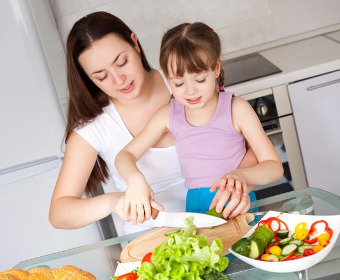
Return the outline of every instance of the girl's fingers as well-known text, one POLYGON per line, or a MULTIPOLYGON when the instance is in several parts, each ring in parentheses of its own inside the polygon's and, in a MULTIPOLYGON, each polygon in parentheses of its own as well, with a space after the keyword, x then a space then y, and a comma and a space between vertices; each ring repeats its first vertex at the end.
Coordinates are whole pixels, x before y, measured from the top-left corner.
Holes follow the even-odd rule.
POLYGON ((234 187, 235 181, 233 178, 228 178, 227 183, 226 181, 227 186, 227 190, 230 192, 232 192, 234 187))
POLYGON ((137 224, 137 208, 135 204, 132 204, 130 207, 130 215, 132 223, 135 225, 137 224))
POLYGON ((233 194, 232 192, 231 198, 229 202, 224 209, 223 213, 223 217, 226 218, 228 218, 230 214, 237 206, 240 202, 241 197, 240 194, 236 194, 235 191, 233 194))
POLYGON ((236 206, 234 210, 233 209, 229 216, 231 218, 233 218, 239 215, 240 214, 244 214, 249 210, 251 203, 250 205, 250 201, 249 196, 247 197, 242 196, 241 199, 240 203, 236 206))
POLYGON ((235 180, 235 190, 237 194, 241 194, 242 192, 242 185, 241 181, 237 180, 235 180))
POLYGON ((163 211, 164 210, 164 206, 163 206, 155 201, 156 200, 151 200, 150 203, 152 208, 154 208, 159 211, 163 211))
POLYGON ((243 196, 247 197, 248 195, 248 190, 249 190, 248 186, 246 182, 245 181, 242 185, 243 191, 243 196))
MULTIPOLYGON (((136 209, 137 209, 138 221, 140 223, 144 222, 145 216, 145 208, 146 204, 143 205, 143 203, 138 203, 136 209)), ((150 211, 151 213, 151 210, 150 211)))

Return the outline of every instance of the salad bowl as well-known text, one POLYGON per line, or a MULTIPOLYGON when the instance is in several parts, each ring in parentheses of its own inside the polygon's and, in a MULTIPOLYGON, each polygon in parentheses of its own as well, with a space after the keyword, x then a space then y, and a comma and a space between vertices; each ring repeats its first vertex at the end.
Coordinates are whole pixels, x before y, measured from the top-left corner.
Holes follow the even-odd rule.
MULTIPOLYGON (((310 227, 314 222, 322 220, 326 221, 331 229, 334 231, 328 245, 318 252, 311 255, 296 259, 287 261, 265 261, 244 256, 235 252, 232 248, 228 248, 231 253, 241 260, 257 268, 271 272, 282 273, 295 272, 307 269, 315 265, 325 258, 330 252, 334 246, 338 237, 340 228, 340 215, 320 216, 304 215, 284 213, 275 211, 270 211, 258 222, 264 221, 271 217, 277 217, 288 225, 289 233, 290 237, 294 232, 295 228, 299 223, 304 222, 310 227)), ((257 227, 257 224, 242 237, 247 238, 251 236, 257 227)))

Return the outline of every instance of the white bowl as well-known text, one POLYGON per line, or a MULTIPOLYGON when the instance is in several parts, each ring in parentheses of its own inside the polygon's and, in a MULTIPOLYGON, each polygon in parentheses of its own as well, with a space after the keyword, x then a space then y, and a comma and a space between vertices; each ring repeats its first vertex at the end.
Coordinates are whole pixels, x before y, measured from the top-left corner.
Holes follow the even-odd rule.
MULTIPOLYGON (((329 244, 325 248, 318 252, 310 256, 294 260, 286 261, 270 262, 258 260, 243 256, 235 252, 229 247, 229 251, 238 258, 247 263, 257 268, 268 271, 272 272, 283 273, 294 272, 304 270, 309 268, 313 266, 318 263, 327 256, 334 246, 338 237, 339 233, 340 225, 340 215, 326 216, 301 215, 295 214, 291 214, 274 211, 269 211, 261 220, 269 219, 267 218, 272 217, 277 217, 286 223, 290 231, 289 236, 293 233, 296 225, 301 222, 306 222, 309 228, 313 222, 320 220, 325 220, 333 231, 333 235, 329 244)), ((257 226, 256 224, 249 232, 244 235, 244 237, 249 237, 253 233, 257 226)))

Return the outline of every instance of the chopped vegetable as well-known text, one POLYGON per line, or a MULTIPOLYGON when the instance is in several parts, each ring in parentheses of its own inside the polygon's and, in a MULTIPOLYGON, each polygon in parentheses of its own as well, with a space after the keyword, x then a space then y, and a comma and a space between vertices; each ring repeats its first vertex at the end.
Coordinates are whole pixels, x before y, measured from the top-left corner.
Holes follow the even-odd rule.
POLYGON ((272 246, 269 250, 270 253, 274 255, 279 256, 281 255, 281 251, 282 251, 280 247, 278 246, 272 246))
POLYGON ((329 240, 330 240, 333 234, 333 230, 329 227, 327 222, 324 220, 321 220, 317 221, 312 224, 307 237, 304 240, 304 242, 311 244, 318 242, 317 238, 318 238, 319 233, 316 228, 317 225, 323 223, 324 225, 324 232, 329 234, 329 240))
POLYGON ((300 222, 302 223, 297 224, 295 228, 295 238, 299 240, 304 240, 307 236, 309 234, 309 230, 307 228, 307 224, 304 222, 300 222))
POLYGON ((138 280, 175 279, 187 279, 198 280, 202 279, 203 275, 210 274, 216 271, 216 273, 220 273, 226 269, 229 261, 228 259, 221 254, 223 246, 221 240, 216 238, 209 247, 207 236, 196 234, 196 228, 193 224, 193 217, 191 217, 186 220, 187 227, 171 234, 168 239, 155 248, 152 253, 152 263, 144 262, 138 270, 138 280))
POLYGON ((276 232, 278 237, 283 239, 288 237, 289 233, 289 230, 287 229, 283 229, 281 230, 277 230, 276 232))
POLYGON ((142 263, 146 262, 151 263, 152 263, 151 256, 152 256, 152 252, 150 252, 146 254, 143 258, 141 262, 142 263))
POLYGON ((250 242, 248 238, 243 238, 241 239, 232 245, 232 250, 241 255, 246 256, 248 257, 250 250, 250 242))
POLYGON ((129 273, 122 275, 117 278, 117 280, 134 280, 138 279, 138 275, 135 273, 129 273))

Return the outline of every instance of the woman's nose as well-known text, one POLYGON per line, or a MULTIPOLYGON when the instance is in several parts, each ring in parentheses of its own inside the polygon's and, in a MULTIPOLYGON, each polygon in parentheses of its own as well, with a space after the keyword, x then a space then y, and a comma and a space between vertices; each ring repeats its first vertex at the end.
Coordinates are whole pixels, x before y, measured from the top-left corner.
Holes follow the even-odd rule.
POLYGON ((119 71, 112 71, 111 73, 114 84, 119 85, 124 85, 125 79, 126 81, 126 76, 122 73, 119 71))

